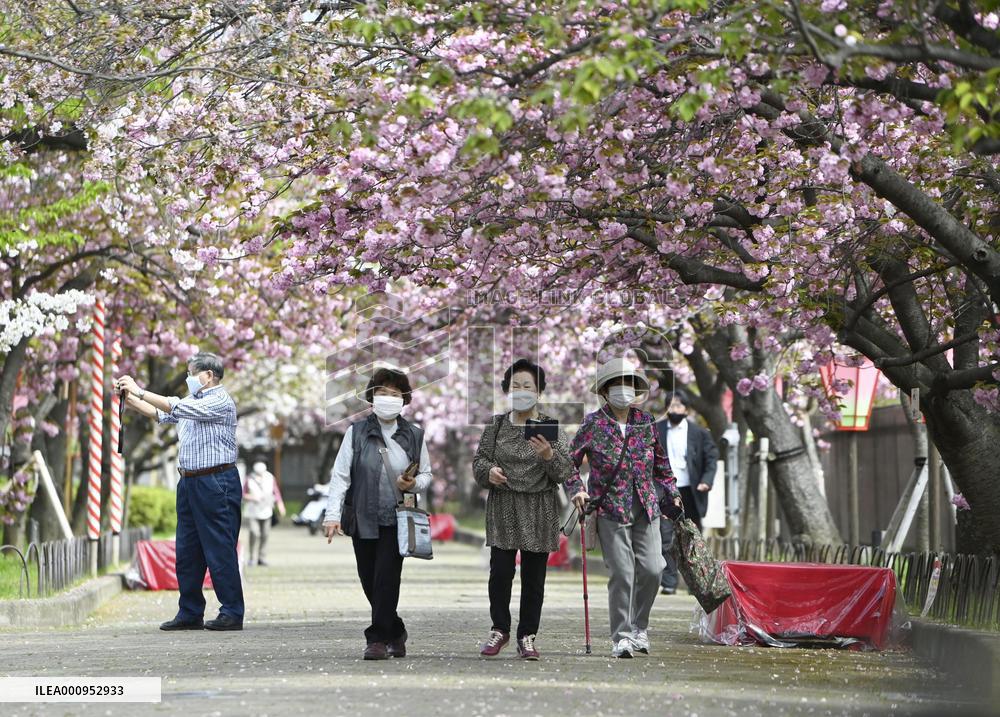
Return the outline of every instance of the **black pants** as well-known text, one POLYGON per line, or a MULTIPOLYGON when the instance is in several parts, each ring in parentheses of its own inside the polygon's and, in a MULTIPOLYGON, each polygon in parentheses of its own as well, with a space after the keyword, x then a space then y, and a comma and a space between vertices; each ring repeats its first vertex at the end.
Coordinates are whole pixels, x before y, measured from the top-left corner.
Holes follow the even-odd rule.
POLYGON ((398 639, 405 634, 405 625, 397 613, 403 560, 399 553, 396 526, 380 526, 378 539, 362 539, 352 537, 358 573, 364 592, 372 610, 372 623, 364 632, 368 644, 380 642, 385 643, 398 639))
MULTIPOLYGON (((544 596, 544 587, 549 553, 521 551, 521 590, 519 620, 516 636, 519 639, 527 635, 537 634, 539 626, 544 596)), ((489 586, 490 612, 493 625, 492 629, 509 633, 511 628, 510 604, 515 570, 516 550, 506 550, 492 546, 491 553, 489 586)))
MULTIPOLYGON (((662 554, 666 561, 666 566, 661 576, 661 587, 669 589, 676 589, 678 584, 678 574, 677 565, 671 550, 674 540, 674 528, 673 521, 666 519, 661 519, 660 525, 662 544, 662 554)), ((694 500, 694 489, 686 486, 678 489, 681 495, 685 516, 691 519, 701 531, 702 528, 701 518, 694 500)))

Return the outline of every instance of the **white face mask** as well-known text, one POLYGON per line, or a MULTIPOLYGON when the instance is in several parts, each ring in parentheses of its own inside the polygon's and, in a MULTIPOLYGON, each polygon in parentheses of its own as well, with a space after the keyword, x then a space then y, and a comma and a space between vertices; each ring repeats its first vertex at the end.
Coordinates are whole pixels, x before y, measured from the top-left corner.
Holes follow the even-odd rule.
POLYGON ((190 376, 190 375, 186 377, 186 383, 189 390, 192 395, 196 394, 202 390, 203 386, 199 379, 195 376, 190 376))
POLYGON ((531 410, 538 403, 538 394, 532 391, 513 391, 510 396, 510 403, 513 409, 520 412, 526 412, 531 410))
POLYGON ((394 419, 401 413, 404 403, 402 397, 382 395, 373 397, 373 409, 377 417, 385 421, 390 421, 394 419))
POLYGON ((636 392, 634 387, 625 385, 616 385, 610 387, 608 391, 608 401, 611 406, 617 409, 622 410, 626 408, 636 400, 636 392))

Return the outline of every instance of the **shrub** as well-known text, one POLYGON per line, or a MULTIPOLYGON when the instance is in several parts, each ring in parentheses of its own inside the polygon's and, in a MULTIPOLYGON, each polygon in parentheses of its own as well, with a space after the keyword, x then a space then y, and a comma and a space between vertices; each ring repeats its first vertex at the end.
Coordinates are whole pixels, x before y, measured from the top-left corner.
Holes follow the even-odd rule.
POLYGON ((130 492, 130 502, 128 524, 132 527, 137 527, 145 525, 152 527, 154 533, 171 533, 175 531, 177 522, 175 506, 176 495, 174 491, 165 488, 148 486, 132 486, 130 492))

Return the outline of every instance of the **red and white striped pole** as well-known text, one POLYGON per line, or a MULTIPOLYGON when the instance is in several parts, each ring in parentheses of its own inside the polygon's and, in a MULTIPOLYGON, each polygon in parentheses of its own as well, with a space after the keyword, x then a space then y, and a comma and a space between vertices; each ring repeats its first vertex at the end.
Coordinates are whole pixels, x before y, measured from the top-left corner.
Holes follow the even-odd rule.
POLYGON ((104 353, 104 322, 105 318, 103 302, 99 299, 95 303, 93 325, 92 329, 93 349, 91 364, 92 374, 89 419, 89 437, 88 460, 89 472, 87 510, 88 520, 87 525, 90 544, 90 565, 92 575, 96 576, 98 564, 98 543, 100 535, 103 432, 104 353))
MULTIPOLYGON (((118 391, 113 390, 111 399, 111 434, 110 513, 110 527, 113 535, 112 542, 112 562, 117 565, 120 555, 120 534, 122 526, 124 460, 120 452, 121 414, 120 408, 121 396, 118 391)), ((122 353, 120 331, 116 331, 111 347, 111 374, 113 378, 117 376, 122 353)))

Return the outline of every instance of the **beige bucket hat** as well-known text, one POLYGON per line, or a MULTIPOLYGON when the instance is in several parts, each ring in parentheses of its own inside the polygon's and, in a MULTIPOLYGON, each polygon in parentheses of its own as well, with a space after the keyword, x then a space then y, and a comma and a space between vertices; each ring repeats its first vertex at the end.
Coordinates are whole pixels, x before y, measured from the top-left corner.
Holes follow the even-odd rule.
POLYGON ((636 361, 623 358, 616 358, 608 361, 599 368, 590 388, 591 392, 597 394, 607 382, 615 378, 627 376, 632 376, 635 384, 636 392, 649 391, 650 384, 643 369, 636 361))

